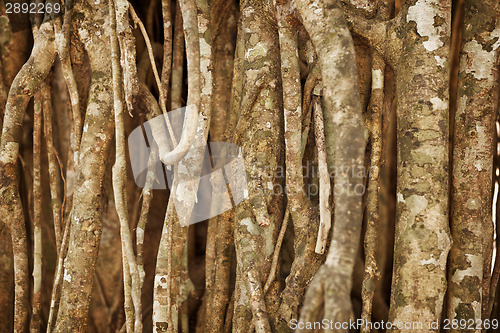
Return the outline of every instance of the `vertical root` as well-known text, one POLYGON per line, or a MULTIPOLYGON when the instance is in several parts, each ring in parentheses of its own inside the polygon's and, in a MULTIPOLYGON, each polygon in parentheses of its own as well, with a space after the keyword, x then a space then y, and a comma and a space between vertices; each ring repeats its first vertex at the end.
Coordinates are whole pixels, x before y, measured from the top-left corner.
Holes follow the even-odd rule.
POLYGON ((41 231, 42 205, 41 178, 41 144, 42 122, 42 109, 44 106, 44 100, 47 95, 49 87, 45 81, 41 86, 39 91, 35 94, 34 111, 33 140, 33 200, 34 204, 33 221, 33 298, 32 315, 30 325, 30 332, 39 332, 41 323, 41 295, 42 273, 42 229, 41 231))
POLYGON ((126 185, 125 128, 123 119, 124 107, 122 97, 122 82, 119 52, 120 54, 119 44, 116 32, 116 12, 114 0, 109 0, 109 12, 111 24, 111 34, 110 38, 113 81, 113 90, 115 121, 115 134, 116 150, 115 163, 112 171, 113 177, 113 190, 115 199, 115 203, 120 222, 120 234, 122 242, 124 273, 125 297, 128 297, 128 279, 130 276, 131 284, 131 289, 130 294, 133 302, 135 315, 134 332, 142 332, 142 315, 141 296, 140 279, 133 248, 131 234, 129 228, 126 185))
MULTIPOLYGON (((135 23, 139 26, 144 38, 148 52, 149 57, 151 65, 157 86, 160 94, 159 99, 159 104, 162 112, 165 116, 167 112, 166 108, 164 92, 163 86, 165 82, 162 84, 156 65, 154 58, 154 54, 150 39, 144 26, 134 9, 132 5, 129 8, 132 17, 135 23)), ((177 144, 173 130, 168 116, 164 117, 170 139, 172 142, 172 147, 176 147, 177 144)), ((160 156, 165 154, 162 150, 166 148, 162 145, 160 145, 160 156)))
POLYGON ((320 4, 320 8, 316 9, 317 3, 307 0, 297 0, 296 4, 305 27, 310 36, 318 57, 323 85, 323 95, 325 103, 325 121, 333 124, 335 143, 335 151, 326 151, 330 156, 334 152, 335 160, 335 184, 341 188, 334 190, 335 210, 335 227, 326 261, 311 283, 302 309, 301 320, 314 321, 322 313, 316 312, 324 299, 324 318, 347 322, 352 318, 352 306, 350 300, 353 270, 361 232, 362 212, 362 198, 352 190, 363 183, 361 179, 349 174, 363 166, 364 140, 362 122, 362 108, 358 90, 356 65, 353 41, 344 18, 344 13, 339 1, 335 1, 327 6, 320 4))
POLYGON ((54 19, 54 31, 56 43, 55 44, 61 64, 62 73, 67 87, 70 99, 72 115, 73 125, 70 138, 70 150, 74 155, 68 159, 66 174, 67 183, 71 188, 67 188, 67 193, 70 197, 74 191, 72 187, 75 183, 74 179, 75 173, 75 168, 78 163, 80 142, 82 133, 82 120, 80 104, 80 99, 76 82, 72 67, 70 55, 70 33, 72 12, 73 0, 66 0, 65 11, 62 24, 59 18, 54 19))
POLYGON ((254 270, 249 270, 247 274, 248 283, 250 299, 250 303, 252 311, 253 319, 253 324, 254 324, 256 333, 270 333, 271 331, 269 320, 264 300, 264 296, 262 291, 262 287, 260 282, 260 278, 256 276, 254 270))
MULTIPOLYGON (((362 295, 363 306, 362 317, 365 323, 370 322, 374 295, 375 291, 375 281, 379 276, 377 265, 376 251, 378 243, 379 207, 380 170, 381 166, 381 156, 383 155, 382 142, 382 111, 384 95, 384 81, 385 63, 379 54, 375 52, 372 61, 372 88, 370 104, 371 116, 370 129, 371 149, 367 201, 367 228, 365 234, 365 272, 363 280, 362 295)), ((365 333, 370 332, 369 327, 365 326, 361 329, 365 333)))
POLYGON ((172 64, 171 81, 171 108, 174 110, 182 107, 183 71, 184 53, 185 49, 184 44, 184 38, 183 21, 180 8, 179 2, 177 2, 176 10, 175 15, 174 30, 173 47, 172 64))
POLYGON ((331 227, 331 213, 329 201, 331 188, 330 183, 330 175, 328 169, 325 142, 323 118, 323 113, 320 102, 318 97, 315 97, 313 108, 314 108, 314 119, 315 139, 318 156, 318 169, 320 189, 319 190, 320 197, 319 199, 320 223, 315 250, 316 253, 323 254, 326 248, 329 231, 331 227))
POLYGON ((36 89, 46 77, 51 67, 55 57, 53 38, 54 38, 51 22, 44 22, 36 35, 31 56, 16 76, 10 89, 6 105, 0 150, 0 209, 0 213, 6 224, 10 228, 13 246, 15 277, 15 314, 14 331, 24 332, 27 322, 29 305, 29 276, 26 232, 24 214, 17 184, 16 165, 22 133, 22 121, 28 102, 36 89))
POLYGON ((276 273, 278 268, 280 251, 288 224, 289 216, 290 216, 289 207, 287 207, 285 211, 285 215, 281 227, 280 232, 277 239, 276 244, 273 255, 270 272, 266 280, 263 290, 263 294, 265 295, 269 289, 276 276, 276 273))
MULTIPOLYGON (((285 133, 286 193, 288 202, 287 206, 294 228, 294 259, 282 295, 279 313, 275 319, 281 321, 280 326, 287 325, 290 319, 296 318, 299 305, 302 300, 305 288, 319 266, 314 263, 314 232, 316 221, 313 214, 311 202, 305 193, 302 163, 303 156, 307 141, 307 135, 302 134, 302 124, 303 112, 309 112, 302 106, 307 106, 311 91, 317 80, 310 75, 303 94, 310 94, 303 98, 301 93, 300 76, 300 64, 298 54, 298 37, 297 20, 290 9, 291 1, 277 6, 277 14, 280 50, 285 126, 285 133)), ((284 219, 283 224, 277 243, 281 243, 288 221, 284 219)), ((308 132, 307 124, 305 132, 308 132)), ((275 252, 274 256, 280 254, 275 252)))
MULTIPOLYGON (((60 297, 60 288, 62 281, 63 270, 64 266, 64 262, 68 248, 69 243, 70 227, 72 223, 67 223, 63 234, 60 251, 59 252, 57 264, 51 296, 49 313, 47 327, 47 333, 51 333, 55 324, 55 320, 57 315, 57 309, 59 305, 60 297)), ((68 222, 71 220, 68 218, 68 222)))
POLYGON ((141 195, 142 197, 142 201, 139 219, 137 226, 136 233, 137 264, 138 269, 139 277, 140 288, 142 288, 144 281, 145 274, 144 267, 143 250, 145 229, 148 221, 148 215, 152 198, 153 198, 152 187, 153 189, 153 183, 155 179, 155 170, 156 152, 152 150, 149 157, 148 162, 148 169, 146 177, 146 181, 141 195))
MULTIPOLYGON (((198 33, 198 24, 197 9, 195 1, 191 0, 184 0, 179 2, 183 19, 184 33, 186 37, 186 47, 188 74, 188 99, 181 138, 178 145, 171 151, 167 153, 160 152, 160 157, 163 163, 167 165, 172 165, 177 163, 186 156, 194 141, 198 125, 198 113, 200 109, 201 97, 201 85, 200 78, 201 74, 200 67, 200 43, 198 33)), ((205 123, 208 119, 202 119, 205 123)))
POLYGON ((168 95, 168 91, 172 69, 172 28, 171 5, 171 0, 162 0, 163 30, 164 35, 163 52, 163 62, 161 78, 161 84, 159 88, 161 96, 164 98, 163 105, 166 105, 166 100, 168 95))
POLYGON ((311 119, 311 113, 313 104, 311 102, 311 97, 316 86, 321 80, 321 74, 318 65, 314 65, 310 71, 305 82, 304 87, 302 109, 305 114, 303 118, 302 142, 301 149, 302 155, 304 154, 306 147, 307 143, 307 139, 309 136, 310 125, 311 119))
POLYGON ((62 228, 62 210, 61 199, 59 189, 61 185, 60 178, 60 172, 57 160, 57 153, 54 146, 52 123, 52 108, 49 90, 47 92, 44 99, 44 105, 42 110, 43 114, 44 137, 47 151, 51 199, 52 212, 57 254, 59 255, 61 247, 63 229, 62 228))

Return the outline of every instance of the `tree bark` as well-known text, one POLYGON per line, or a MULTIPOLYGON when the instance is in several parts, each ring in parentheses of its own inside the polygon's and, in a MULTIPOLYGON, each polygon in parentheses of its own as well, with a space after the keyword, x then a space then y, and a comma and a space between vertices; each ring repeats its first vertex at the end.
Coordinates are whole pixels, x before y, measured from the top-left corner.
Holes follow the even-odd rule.
POLYGON ((52 66, 55 56, 53 28, 50 21, 45 21, 41 26, 36 36, 31 56, 16 76, 9 92, 5 112, 0 149, 0 211, 6 225, 10 228, 11 238, 13 246, 15 281, 15 293, 14 332, 23 332, 28 322, 29 295, 28 248, 24 213, 19 193, 17 169, 16 168, 20 144, 22 137, 22 125, 25 111, 29 101, 38 87, 44 80, 52 66))
MULTIPOLYGON (((493 238, 493 223, 491 207, 495 121, 497 116, 498 90, 498 43, 494 41, 500 37, 499 14, 498 1, 465 1, 465 14, 460 57, 458 97, 453 143, 453 167, 451 197, 451 223, 453 242, 450 254, 448 297, 448 318, 459 320, 475 320, 483 318, 489 318, 489 314, 481 314, 489 300, 489 264, 484 268, 488 275, 483 279, 483 263, 489 261, 491 266, 491 249, 493 238), (482 284, 482 289, 475 288, 482 284)), ((466 331, 458 329, 451 331, 459 332, 466 331)))
POLYGON ((76 22, 80 28, 79 34, 89 56, 91 72, 91 81, 88 101, 79 154, 79 159, 76 165, 76 175, 71 214, 71 225, 70 244, 64 267, 64 278, 61 291, 61 301, 54 332, 86 332, 89 306, 94 277, 95 267, 102 229, 102 183, 106 169, 107 158, 114 131, 113 119, 113 96, 109 28, 105 25, 96 25, 92 23, 97 19, 107 23, 108 11, 107 3, 97 3, 93 1, 85 1, 75 8, 75 17, 80 17, 76 22))
MULTIPOLYGON (((297 7, 305 27, 309 34, 318 57, 323 85, 323 95, 325 106, 325 122, 331 122, 335 140, 334 151, 328 150, 327 154, 334 157, 334 199, 335 203, 334 214, 334 228, 326 261, 314 278, 309 287, 301 314, 301 321, 316 321, 324 310, 324 318, 340 322, 348 322, 353 316, 350 294, 352 286, 352 276, 361 233, 362 213, 362 196, 356 192, 364 181, 356 173, 363 165, 365 143, 362 116, 362 109, 357 80, 357 73, 353 41, 344 18, 344 14, 339 1, 326 2, 319 0, 300 0, 297 7)), ((334 331, 331 326, 327 331, 334 331)))
MULTIPOLYGON (((395 44, 392 53, 396 72, 398 105, 397 110, 397 218, 395 235, 394 265, 389 320, 394 323, 416 322, 425 325, 440 319, 446 287, 446 265, 450 242, 448 219, 448 179, 449 165, 448 142, 449 134, 448 111, 449 62, 448 58, 451 20, 451 1, 428 1, 416 0, 404 2, 397 19, 398 27, 388 32, 389 37, 400 31, 399 39, 391 39, 395 44)), ((392 330, 411 333, 411 329, 392 330)))
POLYGON ((247 176, 248 191, 244 201, 235 208, 234 233, 236 256, 236 274, 234 314, 232 325, 232 332, 248 332, 248 322, 255 327, 256 332, 270 332, 269 315, 265 309, 270 305, 265 302, 262 291, 270 266, 278 230, 282 217, 279 195, 274 194, 275 185, 282 186, 276 178, 276 171, 282 160, 281 128, 282 118, 281 112, 282 100, 279 91, 280 79, 278 51, 278 33, 271 25, 274 15, 273 10, 257 1, 250 0, 242 3, 239 29, 235 64, 235 72, 242 75, 240 82, 233 80, 233 92, 231 104, 241 105, 234 130, 234 141, 241 149, 247 176), (246 70, 239 72, 240 64, 246 70))

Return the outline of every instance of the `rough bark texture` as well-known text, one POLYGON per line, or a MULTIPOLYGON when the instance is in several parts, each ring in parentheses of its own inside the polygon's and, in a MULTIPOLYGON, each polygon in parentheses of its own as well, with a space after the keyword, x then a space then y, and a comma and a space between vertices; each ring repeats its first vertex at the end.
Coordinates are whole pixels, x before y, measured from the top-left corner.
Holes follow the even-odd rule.
MULTIPOLYGON (((207 3, 188 0, 180 3, 183 20, 186 45, 188 73, 188 98, 182 136, 177 147, 172 150, 169 155, 177 154, 178 164, 174 166, 174 182, 168 204, 167 213, 165 220, 165 231, 162 236, 158 253, 157 268, 155 275, 155 288, 154 321, 156 331, 178 332, 179 328, 178 316, 182 316, 180 324, 185 325, 187 318, 185 307, 181 310, 181 306, 186 300, 193 287, 187 271, 187 228, 190 222, 197 195, 199 183, 192 179, 199 179, 205 150, 204 142, 207 140, 211 114, 212 76, 211 62, 212 52, 211 46, 212 42, 207 3), (188 144, 182 139, 189 134, 191 125, 194 129, 192 141, 188 144), (175 153, 182 145, 189 150, 183 154, 175 153)), ((161 160, 165 163, 165 157, 161 160)))
POLYGON ((30 98, 49 72, 55 57, 53 28, 50 21, 45 21, 38 31, 31 55, 29 59, 16 76, 8 95, 4 119, 0 149, 0 208, 1 214, 4 218, 4 222, 10 229, 14 256, 15 294, 14 331, 22 333, 27 326, 29 302, 28 254, 25 221, 18 185, 16 168, 20 144, 22 136, 22 122, 26 108, 30 98))
MULTIPOLYGON (((273 11, 258 1, 249 0, 241 4, 241 28, 238 32, 238 39, 242 42, 237 47, 236 72, 239 61, 245 70, 242 74, 239 96, 237 90, 233 90, 232 99, 241 103, 239 119, 236 125, 234 140, 241 148, 247 174, 248 191, 244 201, 236 207, 235 216, 234 235, 237 261, 234 312, 232 323, 232 332, 248 332, 248 323, 252 323, 257 332, 269 332, 269 318, 267 311, 263 311, 269 304, 265 303, 262 291, 269 269, 278 229, 281 222, 282 213, 279 208, 280 197, 273 195, 274 185, 278 183, 276 176, 276 170, 281 160, 281 126, 282 116, 279 110, 282 102, 277 90, 280 84, 279 76, 278 35, 271 25, 274 15, 273 11)), ((237 80, 232 87, 239 85, 237 80)))
POLYGON ((339 3, 336 1, 327 5, 322 1, 297 1, 298 9, 305 27, 311 38, 317 53, 323 84, 323 96, 325 103, 325 121, 332 121, 335 138, 335 151, 327 151, 328 155, 334 153, 335 179, 334 197, 335 203, 335 225, 326 262, 317 273, 310 285, 301 315, 302 321, 312 321, 318 318, 324 310, 324 317, 339 322, 347 322, 353 317, 352 306, 349 300, 352 283, 352 275, 361 232, 362 211, 361 211, 362 197, 354 191, 363 183, 354 171, 363 166, 364 135, 362 125, 362 110, 357 81, 357 70, 355 64, 354 44, 344 19, 344 15, 339 3))
MULTIPOLYGON (((377 258, 377 248, 379 244, 380 205, 381 171, 384 161, 384 157, 386 137, 383 135, 384 107, 384 95, 386 65, 381 55, 376 51, 372 51, 371 78, 371 94, 368 108, 369 114, 369 122, 368 127, 370 131, 370 142, 371 146, 368 185, 366 197, 366 217, 367 221, 364 239, 365 261, 365 270, 364 274, 361 294, 362 300, 362 318, 366 323, 372 320, 372 312, 375 293, 376 283, 381 281, 381 275, 377 258)), ((389 19, 391 12, 391 7, 392 1, 379 2, 379 8, 377 17, 383 20, 389 19)), ((371 332, 367 324, 362 328, 362 332, 371 332)), ((384 303, 379 302, 375 308, 383 307, 384 303)))
MULTIPOLYGON (((500 272, 498 227, 499 207, 500 147, 493 128, 498 112, 499 3, 495 0, 284 0, 264 2, 257 0, 147 0, 66 0, 59 15, 6 15, 11 2, 0 0, 0 213, 0 331, 95 332, 347 332, 351 318, 361 332, 470 331, 495 331, 499 312, 497 288, 500 272), (186 115, 165 124, 145 123, 185 105, 186 115), (205 221, 198 221, 201 206, 211 199, 208 211, 233 208, 205 221), (124 140, 132 132, 144 134, 144 141, 124 140), (470 327, 473 319, 483 319, 483 329, 470 327), (219 150, 214 141, 240 148, 219 150), (381 322, 394 324, 388 329, 376 329, 381 322)), ((56 0, 35 0, 33 5, 62 5, 56 0)))
POLYGON ((71 221, 70 245, 64 266, 64 276, 61 293, 61 300, 54 332, 65 332, 69 330, 76 332, 86 332, 87 319, 94 276, 95 267, 102 229, 102 183, 106 169, 106 163, 113 132, 113 99, 109 29, 106 24, 108 12, 107 3, 97 3, 90 1, 75 7, 75 20, 78 16, 79 35, 88 53, 91 69, 91 82, 78 162, 76 166, 76 174, 71 221), (103 25, 96 25, 91 22, 101 21, 103 25))
MULTIPOLYGON (((460 56, 458 102, 455 118, 453 145, 453 167, 451 201, 451 222, 453 245, 450 254, 448 297, 448 318, 462 320, 489 318, 482 315, 483 307, 489 300, 489 282, 486 276, 483 281, 483 263, 487 262, 491 263, 491 251, 493 224, 491 204, 492 190, 493 160, 496 111, 495 107, 498 97, 498 50, 500 34, 498 1, 465 1, 464 29, 462 33, 462 46, 460 56), (475 287, 483 285, 482 289, 475 287)), ((456 332, 466 331, 458 329, 456 332)))
MULTIPOLYGON (((398 26, 388 32, 389 37, 401 32, 400 43, 396 44, 394 64, 396 72, 398 105, 397 110, 397 218, 395 234, 395 247, 394 266, 389 320, 393 322, 419 322, 424 325, 440 319, 446 287, 446 265, 450 242, 448 222, 448 179, 449 165, 448 142, 449 135, 448 112, 448 90, 449 70, 448 59, 450 36, 451 12, 451 1, 418 1, 405 1, 397 18, 398 26)), ((411 332, 411 330, 401 328, 400 332, 411 332)))
MULTIPOLYGON (((206 279, 205 320, 200 323, 204 326, 205 332, 222 332, 226 313, 226 309, 229 302, 231 291, 230 279, 231 269, 231 258, 234 252, 233 227, 234 212, 229 211, 209 220, 209 225, 207 231, 207 244, 205 269, 206 279)), ((222 21, 217 25, 212 20, 214 56, 213 60, 214 72, 213 83, 212 114, 210 126, 210 139, 214 142, 224 141, 224 132, 227 126, 226 121, 229 111, 227 107, 231 99, 231 86, 233 70, 234 42, 237 21, 236 17, 235 4, 231 3, 229 8, 222 16, 222 21)), ((226 2, 218 1, 218 7, 213 8, 213 13, 225 10, 226 2)), ((217 169, 223 166, 216 164, 213 169, 217 169)))

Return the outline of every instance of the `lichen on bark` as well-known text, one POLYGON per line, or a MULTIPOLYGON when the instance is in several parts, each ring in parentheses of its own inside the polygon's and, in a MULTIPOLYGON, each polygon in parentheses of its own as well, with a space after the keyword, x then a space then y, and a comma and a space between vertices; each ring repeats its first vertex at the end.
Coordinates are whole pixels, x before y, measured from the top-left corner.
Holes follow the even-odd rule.
MULTIPOLYGON (((451 222, 453 241, 449 259, 448 318, 460 320, 475 320, 489 318, 487 311, 491 296, 489 290, 492 257, 493 227, 492 211, 491 207, 495 121, 497 115, 496 104, 498 100, 498 62, 500 30, 499 21, 499 6, 497 1, 465 1, 465 14, 460 57, 458 96, 453 137, 453 171, 451 183, 451 222)), ((465 330, 456 329, 452 331, 460 332, 465 330)))
POLYGON ((108 11, 107 4, 84 1, 74 8, 79 28, 79 36, 82 41, 89 56, 91 72, 91 81, 85 119, 79 153, 79 160, 75 170, 76 174, 75 187, 73 195, 73 206, 71 212, 71 222, 70 245, 64 266, 64 279, 61 289, 61 300, 54 332, 63 332, 70 329, 74 332, 86 332, 87 319, 91 293, 95 267, 102 228, 102 183, 106 169, 107 156, 114 131, 113 120, 113 98, 109 29, 107 25, 96 25, 92 22, 107 22, 108 11))
MULTIPOLYGON (((402 6, 396 31, 402 32, 400 36, 401 42, 396 52, 399 56, 393 60, 397 78, 397 138, 398 142, 397 157, 397 218, 395 234, 395 254, 389 319, 393 322, 419 322, 424 325, 440 319, 446 288, 446 267, 448 252, 451 246, 448 222, 448 177, 449 165, 448 142, 449 138, 448 111, 448 96, 449 76, 448 55, 451 19, 451 1, 427 1, 419 0, 405 2, 402 6)), ((406 328, 393 331, 410 332, 406 328)), ((389 30, 390 37, 394 30, 389 30)))
POLYGON ((301 314, 301 321, 308 322, 316 321, 323 312, 325 318, 341 322, 347 322, 353 318, 352 305, 349 300, 352 284, 352 276, 361 232, 362 212, 362 197, 355 193, 355 189, 362 184, 362 179, 356 176, 353 171, 363 166, 365 142, 362 121, 362 109, 357 80, 357 73, 353 41, 344 18, 344 14, 339 1, 329 2, 304 0, 297 2, 297 7, 304 25, 310 36, 317 53, 323 85, 322 93, 325 105, 324 118, 326 122, 332 122, 335 140, 334 151, 327 150, 327 154, 334 157, 334 178, 335 186, 341 189, 334 189, 334 228, 326 261, 312 280, 308 290, 301 314))

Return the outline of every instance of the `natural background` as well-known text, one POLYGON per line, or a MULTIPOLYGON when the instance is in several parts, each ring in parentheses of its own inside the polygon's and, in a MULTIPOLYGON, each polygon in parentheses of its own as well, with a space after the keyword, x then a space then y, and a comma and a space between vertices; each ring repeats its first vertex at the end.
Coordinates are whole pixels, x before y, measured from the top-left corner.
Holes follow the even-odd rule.
MULTIPOLYGON (((497 290, 500 267, 497 232, 499 160, 497 155, 498 57, 500 42, 500 3, 496 0, 277 0, 135 0, 31 0, 37 6, 61 5, 62 14, 7 15, 8 1, 0 1, 0 332, 292 332, 291 320, 318 321, 325 318, 342 323, 358 317, 373 322, 442 322, 455 319, 462 327, 449 326, 453 332, 497 331, 490 319, 500 319, 497 290), (247 175, 248 197, 233 209, 214 218, 184 227, 178 217, 191 215, 199 185, 184 186, 181 180, 200 175, 203 149, 189 149, 193 143, 233 142, 241 147, 247 175), (153 117, 187 105, 189 110, 179 143, 158 135, 159 155, 176 173, 171 190, 149 190, 136 186, 129 161, 149 156, 128 156, 127 137, 131 131, 153 117), (176 156, 163 152, 165 145, 176 146, 176 156)), ((149 172, 145 182, 154 183, 154 173, 149 172)))

